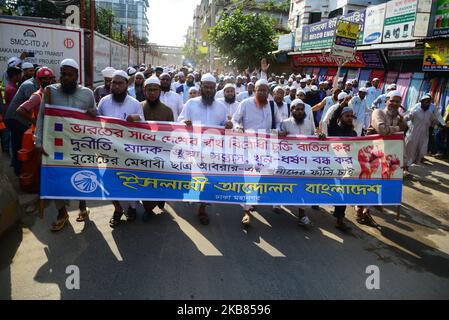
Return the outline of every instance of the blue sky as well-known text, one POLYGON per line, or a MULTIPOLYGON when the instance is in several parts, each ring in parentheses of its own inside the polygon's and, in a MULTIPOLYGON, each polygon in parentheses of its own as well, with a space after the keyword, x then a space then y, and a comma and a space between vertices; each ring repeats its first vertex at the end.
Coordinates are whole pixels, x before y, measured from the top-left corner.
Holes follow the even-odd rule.
POLYGON ((161 45, 181 46, 184 42, 184 36, 186 35, 188 26, 192 25, 193 21, 193 16, 196 5, 200 3, 200 0, 149 0, 149 10, 148 17, 150 25, 149 32, 149 42, 161 45))

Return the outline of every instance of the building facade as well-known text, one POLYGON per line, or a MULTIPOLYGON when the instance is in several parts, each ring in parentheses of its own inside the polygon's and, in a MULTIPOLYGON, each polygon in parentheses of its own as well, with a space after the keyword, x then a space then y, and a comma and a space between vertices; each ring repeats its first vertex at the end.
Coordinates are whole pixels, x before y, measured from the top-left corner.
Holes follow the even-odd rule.
POLYGON ((96 0, 96 5, 113 11, 115 15, 115 26, 121 25, 125 26, 124 27, 125 32, 128 26, 132 27, 132 32, 137 35, 140 39, 147 40, 149 39, 149 22, 147 17, 147 13, 149 9, 149 4, 148 0, 96 0))

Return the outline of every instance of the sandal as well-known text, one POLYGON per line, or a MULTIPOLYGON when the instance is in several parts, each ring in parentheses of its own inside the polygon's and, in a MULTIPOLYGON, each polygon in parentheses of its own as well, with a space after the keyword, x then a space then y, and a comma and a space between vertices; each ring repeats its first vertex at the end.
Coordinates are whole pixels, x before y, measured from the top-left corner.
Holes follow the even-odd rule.
POLYGON ((115 211, 112 218, 110 219, 109 224, 111 228, 115 228, 117 226, 121 223, 121 216, 125 213, 122 211, 123 212, 119 212, 115 211))
POLYGON ((62 230, 68 221, 69 220, 69 216, 68 214, 62 218, 58 219, 57 221, 53 223, 50 229, 52 232, 56 232, 62 230))
POLYGON ((200 206, 200 208, 198 210, 198 217, 202 225, 208 225, 210 221, 209 222, 209 217, 204 208, 200 206))
POLYGON ((85 221, 88 217, 90 213, 90 209, 88 208, 85 209, 87 210, 80 210, 77 218, 76 219, 77 222, 81 222, 85 221))
POLYGON ((241 222, 242 222, 243 226, 248 227, 250 224, 250 218, 249 211, 245 211, 241 222))

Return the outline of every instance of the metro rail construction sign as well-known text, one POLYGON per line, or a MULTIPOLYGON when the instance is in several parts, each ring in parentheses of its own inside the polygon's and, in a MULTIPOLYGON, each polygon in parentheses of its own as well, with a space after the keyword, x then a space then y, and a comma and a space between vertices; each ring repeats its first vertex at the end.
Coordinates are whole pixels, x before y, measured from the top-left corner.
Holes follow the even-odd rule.
POLYGON ((34 57, 30 55, 25 61, 42 66, 50 67, 55 73, 57 78, 59 78, 59 66, 62 60, 67 58, 71 58, 77 61, 80 67, 79 78, 80 83, 84 83, 84 62, 83 33, 81 29, 75 28, 68 28, 64 26, 32 22, 6 18, 0 18, 0 70, 7 70, 7 61, 12 57, 19 57, 22 52, 33 53, 34 57))

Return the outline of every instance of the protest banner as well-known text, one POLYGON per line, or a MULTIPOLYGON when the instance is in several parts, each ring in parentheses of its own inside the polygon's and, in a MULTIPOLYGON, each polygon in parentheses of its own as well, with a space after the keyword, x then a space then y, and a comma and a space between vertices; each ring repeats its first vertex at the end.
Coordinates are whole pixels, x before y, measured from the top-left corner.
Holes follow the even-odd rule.
POLYGON ((321 140, 315 137, 295 136, 280 138, 275 134, 249 132, 241 133, 212 127, 190 126, 178 123, 150 122, 130 122, 104 117, 93 118, 81 112, 61 107, 47 106, 45 110, 44 131, 44 148, 49 155, 43 158, 41 177, 41 199, 74 199, 147 200, 263 204, 307 205, 316 204, 400 204, 402 191, 403 135, 399 134, 386 137, 374 136, 356 138, 334 137, 321 140))

